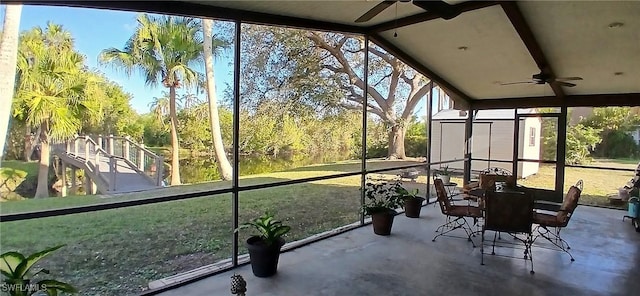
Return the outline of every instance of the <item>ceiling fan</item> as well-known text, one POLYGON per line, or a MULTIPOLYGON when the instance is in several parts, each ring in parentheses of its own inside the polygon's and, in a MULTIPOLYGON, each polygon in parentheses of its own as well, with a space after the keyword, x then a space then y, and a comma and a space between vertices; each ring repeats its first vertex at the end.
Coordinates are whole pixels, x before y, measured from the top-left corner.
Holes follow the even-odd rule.
POLYGON ((378 4, 365 13, 354 21, 357 23, 366 22, 370 20, 383 11, 387 8, 398 2, 411 2, 415 5, 428 11, 433 13, 446 20, 451 19, 459 15, 461 12, 458 8, 443 1, 439 0, 428 0, 430 1, 422 0, 393 0, 389 1, 383 1, 378 4))
POLYGON ((527 81, 523 81, 504 83, 500 83, 500 85, 526 84, 542 84, 549 83, 547 84, 556 83, 562 86, 569 87, 573 87, 577 85, 567 81, 571 81, 584 80, 580 77, 553 77, 547 74, 540 72, 540 73, 532 75, 532 79, 527 81))

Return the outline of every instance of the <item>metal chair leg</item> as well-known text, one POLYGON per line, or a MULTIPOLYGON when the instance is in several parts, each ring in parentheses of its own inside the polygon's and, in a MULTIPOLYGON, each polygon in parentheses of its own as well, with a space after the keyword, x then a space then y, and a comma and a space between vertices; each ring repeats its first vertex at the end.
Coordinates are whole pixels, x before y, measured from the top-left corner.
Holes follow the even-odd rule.
POLYGON ((570 248, 569 244, 559 235, 560 231, 560 228, 557 228, 553 231, 549 230, 545 225, 539 225, 533 230, 539 234, 533 238, 534 242, 538 237, 542 237, 548 241, 562 251, 569 255, 572 262, 575 260, 571 253, 569 252, 570 248))
POLYGON ((531 267, 530 274, 535 274, 535 273, 533 265, 533 260, 532 245, 534 240, 533 237, 533 233, 529 233, 527 237, 527 242, 525 243, 526 247, 528 250, 529 259, 531 262, 531 267))
POLYGON ((492 247, 492 253, 490 254, 495 255, 495 251, 496 241, 497 232, 494 232, 494 235, 492 247))
POLYGON ((457 229, 463 229, 468 239, 472 244, 475 249, 476 246, 472 239, 473 231, 467 221, 464 217, 457 217, 456 219, 452 219, 449 216, 446 223, 440 226, 436 230, 436 232, 440 232, 432 239, 433 243, 439 237, 447 234, 457 229))
POLYGON ((484 265, 484 232, 485 234, 484 228, 481 232, 481 265, 484 265))

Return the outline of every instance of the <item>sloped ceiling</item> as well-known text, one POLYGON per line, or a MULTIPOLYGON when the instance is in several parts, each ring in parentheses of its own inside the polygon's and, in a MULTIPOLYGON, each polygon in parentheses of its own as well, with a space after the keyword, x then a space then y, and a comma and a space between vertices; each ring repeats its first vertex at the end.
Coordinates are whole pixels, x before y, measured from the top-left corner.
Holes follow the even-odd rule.
POLYGON ((640 91, 640 1, 599 1, 583 2, 561 1, 550 3, 529 1, 520 3, 521 10, 540 44, 554 68, 557 76, 579 76, 585 79, 575 87, 566 89, 567 94, 635 93, 640 91), (622 24, 619 28, 614 23, 622 24))
POLYGON ((397 37, 393 37, 394 31, 383 32, 382 36, 387 39, 453 84, 465 93, 474 98, 493 98, 539 96, 553 94, 548 85, 518 84, 501 86, 500 83, 528 80, 532 74, 539 72, 538 68, 500 6, 497 5, 465 13, 451 20, 438 19, 397 29, 397 37))
MULTIPOLYGON (((396 18, 396 6, 389 7, 369 22, 357 24, 353 22, 365 12, 377 5, 380 1, 354 0, 336 0, 320 1, 314 0, 258 1, 243 0, 237 1, 188 1, 207 5, 265 13, 284 16, 293 16, 302 18, 342 24, 360 26, 364 27, 392 20, 396 18)), ((425 11, 410 3, 398 2, 397 7, 397 17, 403 17, 423 12, 425 11)))
MULTIPOLYGON (((514 24, 502 2, 492 2, 491 6, 467 11, 450 20, 435 18, 383 31, 373 29, 380 24, 393 25, 394 20, 429 13, 411 3, 399 2, 364 24, 353 21, 381 1, 363 0, 342 0, 338 1, 186 1, 217 7, 321 21, 367 29, 377 38, 405 53, 407 57, 413 60, 472 101, 507 98, 555 97, 560 99, 566 96, 608 94, 610 99, 617 94, 632 94, 632 96, 615 96, 624 100, 631 99, 640 104, 640 48, 640 1, 518 1, 516 6, 524 21, 524 28, 533 34, 526 44, 522 35, 522 25, 514 24), (504 83, 530 80, 532 75, 541 71, 541 56, 545 56, 548 69, 557 77, 570 76, 581 76, 584 80, 576 82, 577 86, 572 88, 556 86, 553 90, 549 85, 525 84, 500 85, 504 83), (531 42, 539 48, 541 53, 537 58, 531 51, 531 42)), ((452 4, 460 3, 467 4, 472 2, 458 1, 446 1, 452 4)))

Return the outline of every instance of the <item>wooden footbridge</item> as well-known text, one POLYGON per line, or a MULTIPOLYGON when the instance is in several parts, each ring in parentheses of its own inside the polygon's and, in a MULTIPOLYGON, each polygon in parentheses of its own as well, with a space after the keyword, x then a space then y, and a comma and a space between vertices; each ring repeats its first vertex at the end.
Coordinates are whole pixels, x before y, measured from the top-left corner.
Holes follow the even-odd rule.
POLYGON ((73 195, 77 192, 78 182, 77 170, 84 170, 84 187, 87 194, 108 194, 150 190, 163 187, 163 158, 127 137, 104 136, 77 136, 65 143, 53 146, 53 154, 60 159, 63 172, 71 171, 71 180, 66 180, 67 174, 61 174, 63 184, 61 192, 64 197, 67 193, 68 188, 73 195))

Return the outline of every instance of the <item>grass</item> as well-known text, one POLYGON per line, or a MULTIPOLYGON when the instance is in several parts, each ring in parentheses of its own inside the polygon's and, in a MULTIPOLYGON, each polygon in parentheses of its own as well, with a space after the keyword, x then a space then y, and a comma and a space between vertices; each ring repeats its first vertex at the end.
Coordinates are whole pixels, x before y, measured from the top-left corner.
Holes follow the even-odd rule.
POLYGON ((603 162, 607 163, 623 165, 623 167, 634 169, 637 167, 638 163, 640 163, 640 159, 630 158, 620 158, 616 159, 595 159, 595 163, 598 164, 598 163, 602 164, 603 162))
MULTIPOLYGON (((0 245, 3 251, 15 250, 25 253, 35 252, 59 244, 67 245, 43 260, 39 267, 50 269, 55 278, 72 283, 78 287, 83 295, 127 295, 136 294, 147 287, 148 282, 219 261, 230 257, 233 233, 231 222, 231 194, 221 194, 213 196, 127 208, 22 221, 0 223, 0 245)), ((293 241, 358 221, 360 201, 360 176, 354 176, 241 192, 239 214, 241 222, 247 221, 269 209, 293 228, 286 240, 293 241)), ((230 186, 229 182, 212 182, 200 184, 171 187, 148 192, 135 193, 107 198, 96 196, 82 196, 6 202, 0 204, 2 214, 68 207, 205 190, 230 186)), ((242 185, 259 184, 360 170, 360 164, 356 161, 352 161, 293 169, 289 171, 243 177, 242 185)), ((412 164, 405 161, 370 161, 369 168, 378 168, 412 164)), ((251 233, 242 231, 241 238, 247 238, 251 233)))
MULTIPOLYGON (((75 284, 83 295, 134 295, 147 287, 148 282, 219 261, 230 257, 232 247, 231 194, 221 194, 212 196, 120 209, 39 219, 0 223, 0 245, 3 252, 13 250, 30 253, 60 244, 67 245, 44 260, 40 266, 49 269, 57 278, 75 284)), ((245 222, 269 209, 293 229, 286 239, 292 241, 358 221, 360 200, 360 176, 354 176, 241 192, 239 196, 239 222, 245 222)), ((86 196, 5 202, 0 204, 0 210, 3 214, 67 207, 208 190, 229 187, 229 182, 206 183, 171 187, 157 190, 109 197, 86 196)), ((629 179, 632 173, 578 168, 566 168, 567 187, 583 178, 585 185, 581 202, 593 204, 607 204, 606 195, 613 193, 629 179)), ((260 184, 347 172, 357 172, 360 168, 359 161, 347 161, 330 164, 303 167, 280 172, 242 177, 241 185, 260 184)), ((552 188, 555 177, 553 166, 541 166, 539 173, 519 182, 526 186, 552 188)), ((412 164, 416 162, 388 161, 370 161, 366 164, 371 169, 412 164)), ((251 233, 241 231, 241 238, 245 240, 251 233)), ((421 175, 417 181, 424 184, 426 177, 421 175)))
MULTIPOLYGON (((579 180, 583 180, 584 185, 580 200, 580 204, 586 204, 604 206, 612 206, 607 197, 618 194, 618 189, 628 182, 633 176, 633 172, 579 168, 566 167, 565 172, 565 179, 564 192, 566 193, 572 184, 573 185, 579 180)), ((519 180, 519 184, 530 187, 550 189, 555 188, 555 166, 549 165, 541 165, 538 173, 523 180, 519 180)))
POLYGON ((37 162, 5 161, 3 161, 0 170, 0 204, 6 200, 21 200, 25 198, 23 196, 32 194, 31 192, 35 191, 35 183, 37 182, 38 168, 39 167, 37 162))
POLYGON ((12 160, 3 160, 1 164, 2 168, 12 168, 12 169, 25 171, 27 174, 27 176, 37 176, 38 174, 39 163, 37 162, 27 162, 12 160))

